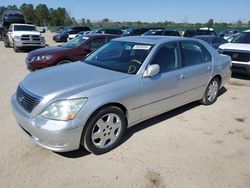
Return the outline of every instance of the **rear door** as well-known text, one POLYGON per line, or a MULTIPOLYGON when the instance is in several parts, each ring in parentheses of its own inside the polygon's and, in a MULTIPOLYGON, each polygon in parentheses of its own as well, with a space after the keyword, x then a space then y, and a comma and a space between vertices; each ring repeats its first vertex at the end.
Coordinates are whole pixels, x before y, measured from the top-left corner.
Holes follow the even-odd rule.
POLYGON ((181 68, 179 72, 178 79, 182 80, 181 85, 182 90, 183 92, 182 97, 185 103, 191 102, 192 101, 201 99, 204 94, 205 91, 207 86, 210 79, 212 68, 212 58, 210 54, 203 45, 197 42, 189 41, 179 42, 181 53, 181 57, 182 61, 181 68))

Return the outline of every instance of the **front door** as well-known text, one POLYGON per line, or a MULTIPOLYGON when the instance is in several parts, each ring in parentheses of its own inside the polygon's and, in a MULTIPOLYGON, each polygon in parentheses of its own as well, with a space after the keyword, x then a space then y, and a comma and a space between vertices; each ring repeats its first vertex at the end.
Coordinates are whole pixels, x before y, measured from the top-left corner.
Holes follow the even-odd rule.
POLYGON ((141 119, 145 119, 165 111, 170 110, 178 106, 183 102, 179 95, 181 92, 181 84, 184 81, 178 78, 179 74, 179 69, 181 65, 178 43, 167 43, 161 46, 160 46, 158 50, 152 60, 150 64, 158 64, 160 67, 160 73, 153 77, 146 78, 142 78, 142 100, 143 102, 141 106, 141 119))

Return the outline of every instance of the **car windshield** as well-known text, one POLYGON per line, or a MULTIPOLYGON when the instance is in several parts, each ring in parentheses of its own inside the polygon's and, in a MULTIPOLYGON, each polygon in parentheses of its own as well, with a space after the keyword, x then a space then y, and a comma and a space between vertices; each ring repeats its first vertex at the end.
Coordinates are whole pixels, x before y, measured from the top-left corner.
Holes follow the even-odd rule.
POLYGON ((152 48, 153 45, 149 44, 136 43, 132 42, 115 41, 111 41, 100 48, 93 53, 88 56, 84 61, 85 63, 99 67, 111 70, 129 74, 136 74, 140 68, 152 48))
POLYGON ((20 25, 15 25, 14 27, 14 31, 36 31, 36 27, 34 26, 20 25))
POLYGON ((77 37, 67 42, 60 47, 69 48, 75 48, 79 46, 85 42, 89 39, 88 37, 80 36, 77 37))
POLYGON ((242 33, 235 38, 232 42, 233 43, 243 43, 250 44, 250 32, 244 32, 242 33))
POLYGON ((10 14, 5 17, 7 19, 24 19, 23 15, 19 14, 10 14))

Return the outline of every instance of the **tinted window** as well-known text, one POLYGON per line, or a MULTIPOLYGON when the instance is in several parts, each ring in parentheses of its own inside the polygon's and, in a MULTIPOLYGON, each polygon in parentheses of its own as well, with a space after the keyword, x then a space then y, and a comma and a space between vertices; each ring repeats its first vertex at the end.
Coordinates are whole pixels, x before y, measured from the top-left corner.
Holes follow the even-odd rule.
POLYGON ((223 39, 219 37, 215 37, 215 39, 214 37, 212 43, 223 43, 227 42, 223 39))
POLYGON ((191 42, 183 42, 181 43, 182 59, 182 65, 183 67, 190 66, 198 64, 201 64, 206 62, 211 61, 211 56, 208 51, 204 47, 199 44, 191 42))
POLYGON ((36 31, 36 27, 35 26, 23 25, 15 25, 14 27, 14 31, 36 31))
POLYGON ((165 31, 164 35, 167 36, 179 36, 179 33, 175 31, 165 31))
POLYGON ((104 44, 105 44, 105 40, 106 42, 105 38, 97 38, 99 39, 95 39, 90 42, 89 43, 88 45, 90 46, 90 50, 92 51, 98 48, 104 44))
POLYGON ((160 67, 160 72, 165 72, 173 70, 179 68, 180 62, 178 48, 177 44, 167 44, 159 48, 159 50, 157 51, 155 56, 154 56, 152 61, 151 64, 158 64, 160 67))
POLYGON ((245 43, 250 44, 250 32, 244 32, 242 33, 233 40, 232 43, 245 43))

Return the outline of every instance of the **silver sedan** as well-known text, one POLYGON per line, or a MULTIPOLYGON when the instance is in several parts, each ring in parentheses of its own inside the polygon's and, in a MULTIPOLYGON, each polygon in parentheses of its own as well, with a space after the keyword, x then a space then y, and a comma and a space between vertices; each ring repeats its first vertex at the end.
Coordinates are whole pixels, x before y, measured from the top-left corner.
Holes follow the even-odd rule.
POLYGON ((140 122, 193 101, 199 101, 205 105, 213 104, 217 98, 219 89, 231 78, 231 60, 229 56, 221 55, 202 40, 175 37, 153 36, 145 37, 127 37, 115 39, 100 48, 81 61, 56 67, 40 70, 30 74, 21 81, 11 100, 13 111, 19 126, 33 142, 45 148, 58 152, 64 152, 78 149, 81 145, 94 154, 100 154, 110 151, 119 144, 126 129, 140 122))

